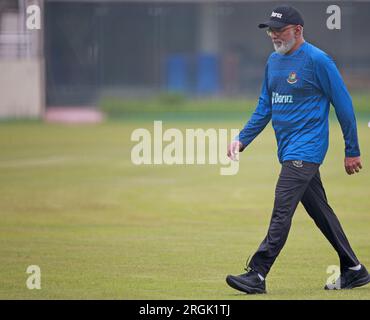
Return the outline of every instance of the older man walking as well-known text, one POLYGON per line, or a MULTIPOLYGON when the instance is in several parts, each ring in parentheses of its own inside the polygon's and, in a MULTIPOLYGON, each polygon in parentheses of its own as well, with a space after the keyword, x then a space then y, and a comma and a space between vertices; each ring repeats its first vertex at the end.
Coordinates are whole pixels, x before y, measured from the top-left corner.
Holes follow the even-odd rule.
POLYGON ((350 245, 337 217, 328 203, 324 188, 321 181, 319 169, 328 149, 328 116, 331 102, 334 107, 345 139, 345 156, 344 163, 346 172, 351 175, 362 168, 357 134, 356 121, 350 95, 333 60, 324 52, 304 40, 303 35, 304 22, 301 14, 292 6, 280 6, 274 9, 268 21, 259 25, 260 28, 266 28, 274 46, 275 52, 271 54, 267 62, 262 90, 256 110, 239 135, 228 147, 228 156, 234 160, 237 153, 243 151, 264 128, 271 119, 278 145, 278 156, 282 167, 276 187, 274 206, 268 232, 258 249, 247 265, 246 273, 237 276, 229 275, 226 279, 227 284, 233 288, 250 294, 266 292, 265 278, 287 239, 293 215, 300 200, 308 213, 339 255, 341 274, 336 283, 332 285, 326 285, 324 289, 348 289, 361 286, 370 282, 370 277, 364 265, 360 263, 350 245))

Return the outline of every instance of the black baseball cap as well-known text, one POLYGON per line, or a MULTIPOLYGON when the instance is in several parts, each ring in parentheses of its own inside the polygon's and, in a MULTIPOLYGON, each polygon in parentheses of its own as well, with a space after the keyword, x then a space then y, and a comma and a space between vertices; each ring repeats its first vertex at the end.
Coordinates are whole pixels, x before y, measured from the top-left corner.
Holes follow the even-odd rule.
POLYGON ((295 8, 291 6, 284 5, 282 6, 276 7, 272 12, 269 20, 265 22, 258 25, 259 28, 264 28, 269 27, 279 29, 284 27, 288 25, 299 25, 303 26, 304 22, 302 16, 299 11, 295 8))

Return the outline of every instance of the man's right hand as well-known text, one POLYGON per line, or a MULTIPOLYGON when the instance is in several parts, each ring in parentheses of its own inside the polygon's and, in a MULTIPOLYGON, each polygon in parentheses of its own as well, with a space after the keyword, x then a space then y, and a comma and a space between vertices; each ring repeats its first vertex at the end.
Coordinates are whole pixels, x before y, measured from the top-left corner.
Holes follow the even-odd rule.
POLYGON ((227 156, 232 160, 237 161, 238 159, 236 158, 237 154, 241 151, 243 145, 242 144, 240 141, 232 141, 228 146, 227 152, 227 156))

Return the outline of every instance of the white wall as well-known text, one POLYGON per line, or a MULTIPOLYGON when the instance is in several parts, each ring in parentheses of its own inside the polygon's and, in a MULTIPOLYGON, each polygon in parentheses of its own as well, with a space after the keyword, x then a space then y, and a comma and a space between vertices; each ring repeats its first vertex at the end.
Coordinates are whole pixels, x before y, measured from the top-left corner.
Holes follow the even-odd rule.
POLYGON ((43 30, 27 30, 25 26, 26 22, 26 9, 28 5, 37 4, 43 9, 43 0, 23 0, 19 2, 20 6, 20 11, 15 11, 5 6, 0 14, 0 118, 38 118, 42 117, 45 106, 43 43, 43 30))
POLYGON ((40 59, 36 58, 32 59, 12 60, 0 60, 0 118, 17 118, 21 117, 34 118, 40 118, 43 113, 45 104, 44 100, 43 85, 44 87, 43 74, 43 63, 40 59))

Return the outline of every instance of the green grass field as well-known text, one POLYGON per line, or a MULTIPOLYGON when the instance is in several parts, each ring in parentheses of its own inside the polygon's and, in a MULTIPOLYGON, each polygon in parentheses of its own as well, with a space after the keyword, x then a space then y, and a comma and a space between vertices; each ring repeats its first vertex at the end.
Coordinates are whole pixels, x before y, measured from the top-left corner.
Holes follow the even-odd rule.
MULTIPOLYGON (((276 155, 276 144, 271 125, 241 155, 239 174, 232 176, 220 176, 219 171, 221 165, 136 166, 131 163, 130 154, 134 142, 130 141, 131 132, 136 128, 142 127, 152 129, 153 121, 144 120, 111 121, 98 125, 76 126, 43 124, 36 122, 7 122, 0 125, 0 299, 268 299, 370 299, 370 285, 349 291, 325 292, 323 287, 328 276, 326 270, 329 265, 339 264, 336 254, 300 205, 296 211, 288 241, 267 278, 267 295, 249 296, 236 292, 225 284, 225 275, 242 273, 246 258, 255 251, 266 233, 272 209, 274 190, 280 167, 276 155), (30 265, 38 265, 41 269, 41 290, 28 290, 26 268, 30 265)), ((335 120, 331 122, 330 148, 321 170, 322 178, 330 202, 340 220, 359 259, 370 268, 370 130, 367 126, 368 118, 357 120, 364 168, 360 175, 348 176, 343 169, 344 145, 339 125, 335 120)), ((246 115, 238 119, 185 120, 169 118, 164 123, 164 128, 241 128, 247 119, 246 115)))

